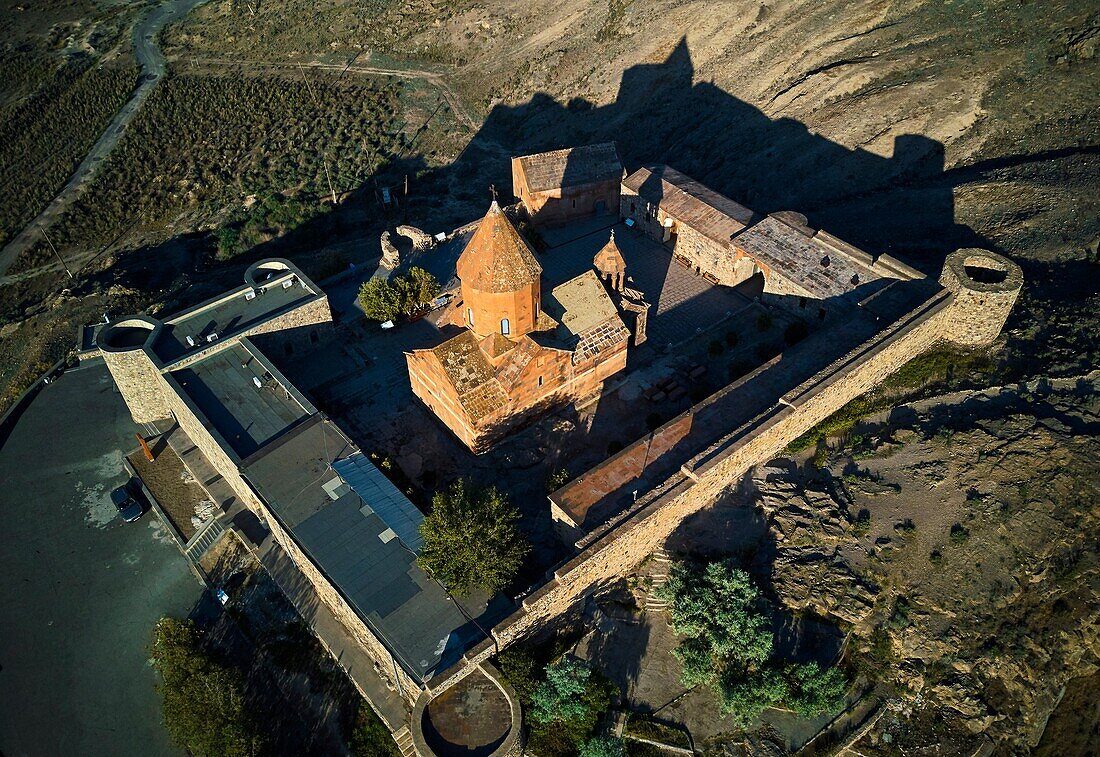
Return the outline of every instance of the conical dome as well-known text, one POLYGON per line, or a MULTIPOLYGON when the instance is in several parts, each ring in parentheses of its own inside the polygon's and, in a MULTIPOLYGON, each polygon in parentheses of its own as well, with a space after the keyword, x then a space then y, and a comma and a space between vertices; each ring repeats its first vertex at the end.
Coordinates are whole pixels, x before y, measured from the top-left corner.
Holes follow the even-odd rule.
POLYGON ((541 268, 528 245, 494 200, 457 262, 457 274, 461 282, 466 326, 482 337, 493 333, 514 338, 533 331, 537 324, 540 305, 540 282, 541 268))
POLYGON ((484 292, 497 293, 518 291, 538 281, 542 270, 526 242, 494 200, 488 212, 479 225, 457 262, 457 274, 463 285, 484 292))

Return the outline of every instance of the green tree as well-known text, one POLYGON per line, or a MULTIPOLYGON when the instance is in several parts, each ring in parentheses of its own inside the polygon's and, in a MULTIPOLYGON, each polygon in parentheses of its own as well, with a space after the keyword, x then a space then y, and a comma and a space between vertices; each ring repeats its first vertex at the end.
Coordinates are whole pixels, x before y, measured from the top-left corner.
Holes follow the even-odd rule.
POLYGON ((493 487, 476 491, 460 479, 445 491, 437 492, 433 499, 433 510, 422 522, 420 529, 424 542, 418 562, 429 575, 439 580, 451 591, 460 596, 467 595, 471 588, 479 587, 491 594, 502 590, 515 576, 530 548, 515 526, 520 514, 508 503, 506 496, 493 487))
POLYGON ((163 618, 157 623, 151 648, 153 665, 162 678, 157 690, 161 693, 165 726, 172 738, 178 745, 196 755, 238 757, 257 754, 265 746, 255 719, 246 706, 243 694, 243 679, 239 672, 213 660, 201 650, 196 629, 190 621, 163 618))
POLYGON ((220 260, 227 260, 231 258, 239 252, 239 241, 240 235, 237 229, 230 227, 224 227, 219 229, 216 235, 217 241, 217 258, 220 260))
POLYGON ((601 736, 587 740, 581 747, 579 753, 579 757, 621 757, 624 753, 624 744, 621 738, 610 736, 601 736))
POLYGON ((769 707, 782 703, 788 698, 789 687, 781 674, 773 668, 764 668, 760 670, 744 673, 729 670, 719 683, 719 702, 722 713, 729 716, 741 727, 746 727, 758 718, 763 711, 769 707))
POLYGON ((823 669, 815 662, 788 666, 786 672, 790 693, 786 701, 789 707, 805 717, 812 717, 838 709, 842 705, 847 682, 841 671, 834 667, 823 669))
POLYGON ((667 583, 659 589, 660 596, 670 602, 671 626, 677 634, 686 637, 674 652, 683 665, 683 681, 686 686, 715 682, 728 666, 743 668, 762 665, 772 654, 773 640, 763 600, 748 574, 730 560, 708 564, 701 568, 693 564, 681 563, 674 565, 667 583))
POLYGON ((574 658, 566 657, 548 666, 545 671, 545 678, 537 687, 533 695, 532 718, 535 722, 544 724, 556 721, 569 721, 583 717, 589 709, 583 698, 593 671, 586 664, 574 658))
POLYGON ((431 273, 420 267, 411 267, 405 277, 409 284, 410 300, 409 311, 415 307, 427 305, 438 296, 440 289, 439 282, 431 273))
POLYGON ((393 320, 401 313, 401 297, 399 291, 391 284, 383 278, 372 278, 361 286, 358 297, 359 303, 363 311, 368 318, 382 322, 393 320))

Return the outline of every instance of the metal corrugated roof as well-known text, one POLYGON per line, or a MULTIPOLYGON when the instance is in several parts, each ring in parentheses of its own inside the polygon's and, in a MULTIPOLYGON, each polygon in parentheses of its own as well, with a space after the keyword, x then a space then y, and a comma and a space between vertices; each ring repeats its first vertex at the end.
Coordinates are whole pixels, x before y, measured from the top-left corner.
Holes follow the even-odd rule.
POLYGON ((371 462, 362 452, 356 452, 348 457, 334 462, 332 467, 370 509, 383 521, 410 550, 419 554, 424 544, 419 529, 425 517, 371 462))

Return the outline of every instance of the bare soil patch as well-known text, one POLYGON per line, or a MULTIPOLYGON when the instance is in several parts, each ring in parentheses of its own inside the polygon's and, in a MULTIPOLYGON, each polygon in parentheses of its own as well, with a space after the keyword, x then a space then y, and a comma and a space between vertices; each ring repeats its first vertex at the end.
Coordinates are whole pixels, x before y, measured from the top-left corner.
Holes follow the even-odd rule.
MULTIPOLYGON (((199 503, 207 499, 206 493, 187 471, 179 457, 166 446, 156 454, 154 462, 150 463, 140 450, 131 454, 128 459, 153 495, 157 500, 177 531, 187 540, 197 532, 190 519, 199 503)), ((159 437, 150 441, 151 449, 156 450, 159 437)))

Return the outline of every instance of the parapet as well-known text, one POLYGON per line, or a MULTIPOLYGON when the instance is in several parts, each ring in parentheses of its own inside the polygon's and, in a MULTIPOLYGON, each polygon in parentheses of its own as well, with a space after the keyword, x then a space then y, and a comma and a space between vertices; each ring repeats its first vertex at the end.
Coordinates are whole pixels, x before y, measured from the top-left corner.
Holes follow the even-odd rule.
POLYGON ((963 248, 947 256, 940 279, 940 284, 954 294, 952 306, 946 315, 944 339, 960 346, 975 347, 990 345, 1000 333, 1023 286, 1023 274, 1019 266, 1004 256, 994 252, 978 248, 963 248))

